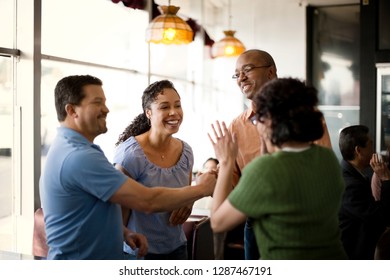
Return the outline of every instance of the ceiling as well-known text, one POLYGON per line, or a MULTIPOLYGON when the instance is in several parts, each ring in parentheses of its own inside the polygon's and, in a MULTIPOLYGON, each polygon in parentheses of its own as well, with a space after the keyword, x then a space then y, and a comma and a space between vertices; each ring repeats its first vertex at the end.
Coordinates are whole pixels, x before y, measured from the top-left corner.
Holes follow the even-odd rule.
POLYGON ((323 5, 329 6, 335 5, 354 4, 358 4, 361 2, 358 0, 303 0, 301 1, 297 0, 297 2, 302 2, 302 4, 305 4, 315 6, 325 6, 323 5))
MULTIPOLYGON (((286 0, 284 1, 295 2, 298 4, 304 5, 321 6, 346 5, 344 4, 356 4, 360 3, 360 0, 286 0)), ((221 7, 225 5, 227 5, 229 0, 208 0, 213 3, 213 5, 217 7, 221 7)))
MULTIPOLYGON (((283 3, 284 2, 289 3, 287 4, 295 3, 300 6, 309 6, 307 5, 316 6, 333 6, 344 5, 359 4, 361 0, 276 0, 283 3)), ((183 17, 189 16, 196 19, 201 17, 200 15, 196 15, 197 11, 193 9, 193 3, 190 2, 194 0, 148 0, 153 1, 158 5, 168 5, 168 3, 180 7, 180 11, 178 13, 179 16, 185 16, 183 17)), ((203 0, 203 6, 207 9, 213 8, 218 9, 223 9, 230 6, 232 4, 238 2, 239 4, 242 0, 203 0)), ((270 1, 268 0, 253 0, 245 3, 250 3, 254 5, 258 4, 259 1, 270 1)))
MULTIPOLYGON (((344 10, 346 9, 356 9, 356 6, 360 4, 360 0, 276 0, 281 3, 294 4, 305 7, 309 5, 316 7, 330 7, 326 12, 328 16, 334 19, 342 18, 344 21, 348 21, 352 23, 356 23, 359 18, 359 14, 347 13, 354 16, 350 18, 345 18, 344 10), (332 9, 334 6, 346 6, 345 9, 332 9)), ((200 9, 193 9, 193 3, 190 2, 194 0, 148 0, 153 1, 158 5, 168 5, 169 2, 172 5, 179 6, 180 8, 178 15, 185 18, 190 17, 194 19, 198 19, 202 18, 202 15, 196 13, 200 13, 200 9)), ((203 5, 205 9, 225 9, 234 3, 240 3, 242 0, 204 0, 203 5)), ((248 5, 253 4, 255 7, 261 1, 265 2, 270 0, 253 0, 244 2, 248 5)))

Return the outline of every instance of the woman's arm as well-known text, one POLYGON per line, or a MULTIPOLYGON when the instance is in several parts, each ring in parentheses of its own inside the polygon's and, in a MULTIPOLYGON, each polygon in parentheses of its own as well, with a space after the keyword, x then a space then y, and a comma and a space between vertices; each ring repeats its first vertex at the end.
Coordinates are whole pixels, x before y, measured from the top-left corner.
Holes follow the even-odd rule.
POLYGON ((218 121, 215 128, 212 124, 215 140, 215 142, 209 133, 209 138, 213 146, 216 156, 219 161, 219 167, 217 183, 213 195, 213 201, 211 211, 211 226, 214 232, 223 232, 231 229, 245 221, 246 217, 244 213, 235 208, 227 199, 228 196, 232 190, 233 168, 235 163, 235 159, 238 151, 237 143, 235 143, 235 136, 230 134, 224 122, 222 122, 222 127, 218 121))

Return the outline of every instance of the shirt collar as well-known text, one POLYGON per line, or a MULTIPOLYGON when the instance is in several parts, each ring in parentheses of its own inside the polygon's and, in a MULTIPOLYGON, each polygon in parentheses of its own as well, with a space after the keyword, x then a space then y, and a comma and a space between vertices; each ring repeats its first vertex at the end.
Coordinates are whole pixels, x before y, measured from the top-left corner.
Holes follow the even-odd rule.
POLYGON ((255 115, 255 113, 252 108, 253 107, 251 102, 251 106, 245 111, 245 119, 248 120, 255 115))

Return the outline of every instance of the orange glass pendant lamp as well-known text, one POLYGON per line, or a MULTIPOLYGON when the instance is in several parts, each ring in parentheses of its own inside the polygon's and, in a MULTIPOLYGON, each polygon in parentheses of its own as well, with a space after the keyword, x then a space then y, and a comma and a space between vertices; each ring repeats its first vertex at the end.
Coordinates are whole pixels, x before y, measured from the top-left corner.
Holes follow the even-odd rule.
POLYGON ((244 45, 241 41, 234 37, 234 35, 236 31, 230 30, 225 30, 227 31, 223 31, 225 35, 225 37, 219 41, 214 44, 212 48, 212 53, 213 57, 230 57, 237 56, 244 52, 246 49, 244 45))
POLYGON ((174 6, 170 6, 170 0, 168 6, 157 6, 161 14, 153 19, 146 30, 146 41, 151 43, 176 44, 188 44, 193 41, 193 32, 190 26, 182 19, 176 15, 180 7, 174 6))
POLYGON ((228 4, 229 14, 229 30, 227 30, 223 31, 225 35, 226 36, 219 41, 215 43, 212 47, 211 54, 212 52, 212 57, 232 57, 237 56, 244 52, 246 49, 243 43, 238 39, 234 36, 236 32, 236 31, 230 29, 231 23, 231 14, 230 10, 231 8, 231 4, 230 0, 229 0, 228 4))

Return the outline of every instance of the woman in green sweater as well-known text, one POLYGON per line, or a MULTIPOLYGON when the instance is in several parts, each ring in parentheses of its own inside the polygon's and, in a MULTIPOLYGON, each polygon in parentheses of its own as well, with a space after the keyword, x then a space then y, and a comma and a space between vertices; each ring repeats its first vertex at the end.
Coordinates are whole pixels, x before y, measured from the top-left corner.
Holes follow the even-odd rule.
POLYGON ((338 216, 344 185, 339 163, 333 151, 312 143, 323 135, 322 114, 317 108, 317 91, 297 79, 288 78, 271 80, 254 96, 255 111, 256 115, 252 120, 258 131, 263 143, 270 152, 253 160, 243 171, 242 177, 235 189, 231 191, 232 170, 237 151, 234 135, 230 135, 224 123, 213 125, 214 136, 209 135, 219 162, 219 173, 216 187, 214 192, 211 216, 211 225, 215 232, 226 231, 245 221, 246 217, 253 217, 256 238, 262 259, 346 259, 346 255, 341 243, 338 222, 338 216))

